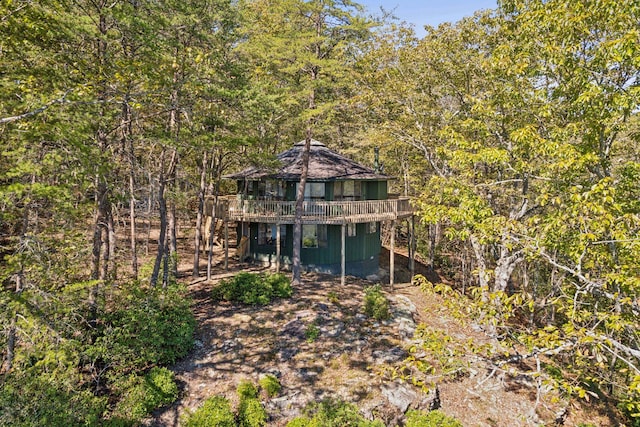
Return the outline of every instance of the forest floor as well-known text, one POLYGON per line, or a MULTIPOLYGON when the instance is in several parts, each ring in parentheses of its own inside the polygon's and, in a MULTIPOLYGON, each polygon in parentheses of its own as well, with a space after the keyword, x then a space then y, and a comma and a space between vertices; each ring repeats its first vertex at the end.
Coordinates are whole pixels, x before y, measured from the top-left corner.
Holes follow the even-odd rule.
MULTIPOLYGON (((339 398, 357 405, 367 417, 376 417, 392 427, 400 422, 407 407, 424 409, 433 403, 434 394, 388 376, 408 356, 416 326, 422 324, 429 330, 441 332, 446 339, 445 347, 457 348, 455 356, 465 361, 464 374, 456 376, 429 375, 427 389, 437 384, 441 411, 460 420, 466 426, 510 426, 553 425, 558 413, 566 412, 564 425, 572 426, 587 423, 600 426, 615 425, 598 406, 570 405, 550 392, 539 394, 535 379, 529 376, 512 376, 503 371, 494 371, 488 364, 478 363, 478 354, 463 350, 472 343, 476 347, 488 344, 500 350, 500 343, 483 332, 482 328, 472 322, 454 318, 438 295, 427 294, 412 284, 382 285, 392 306, 392 319, 380 323, 365 316, 362 309, 364 289, 373 283, 348 276, 346 285, 341 287, 339 277, 307 273, 291 298, 273 301, 269 306, 245 306, 211 300, 211 290, 222 279, 243 270, 261 271, 258 267, 239 263, 232 258, 228 272, 222 268, 222 254, 218 249, 215 271, 217 275, 210 281, 185 279, 194 304, 194 312, 198 322, 196 345, 190 354, 172 368, 181 387, 181 398, 170 407, 156 412, 146 426, 179 426, 183 415, 195 409, 211 396, 222 395, 237 405, 236 388, 240 381, 249 380, 255 383, 265 374, 277 375, 283 388, 278 396, 270 399, 263 396, 263 402, 270 417, 269 426, 282 426, 299 414, 306 404, 328 398, 339 398), (309 339, 308 328, 317 329, 317 338, 309 339)), ((407 277, 406 256, 396 255, 396 264, 399 278, 407 277)), ((418 265, 418 272, 430 274, 430 281, 439 279, 426 266, 418 265)), ((387 265, 388 253, 385 249, 381 257, 381 268, 387 265)), ((190 276, 190 266, 186 264, 180 266, 185 276, 190 276)))

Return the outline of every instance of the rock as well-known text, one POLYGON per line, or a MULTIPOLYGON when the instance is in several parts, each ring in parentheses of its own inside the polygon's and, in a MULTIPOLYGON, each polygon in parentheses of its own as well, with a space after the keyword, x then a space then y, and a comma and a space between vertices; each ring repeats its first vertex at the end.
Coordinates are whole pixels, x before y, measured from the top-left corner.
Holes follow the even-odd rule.
POLYGON ((414 321, 409 319, 401 318, 396 321, 398 325, 398 331, 403 340, 407 341, 413 339, 416 329, 416 325, 414 321))
POLYGON ((335 338, 340 336, 343 332, 345 328, 344 322, 340 321, 334 321, 330 323, 321 327, 320 329, 321 335, 331 338, 335 338))
POLYGON ((377 350, 372 353, 373 360, 376 364, 387 363, 392 363, 397 362, 406 358, 408 354, 405 350, 400 347, 396 346, 391 348, 387 350, 377 350))
POLYGON ((363 323, 367 321, 368 319, 369 318, 365 315, 361 313, 357 313, 354 317, 357 322, 363 323))
POLYGON ((317 379, 319 372, 316 370, 309 368, 302 368, 296 373, 305 381, 314 381, 317 379))
POLYGON ((288 361, 298 354, 299 350, 295 348, 283 348, 279 350, 278 354, 278 358, 282 361, 288 361))
POLYGON ((414 404, 419 401, 420 396, 411 386, 397 382, 383 384, 381 391, 383 396, 387 399, 390 404, 399 409, 402 413, 406 412, 410 405, 414 404))
POLYGON ((306 339, 305 333, 306 329, 306 325, 303 321, 299 319, 295 319, 285 324, 282 328, 280 335, 283 336, 304 340, 306 339))
POLYGON ((371 282, 380 282, 381 278, 378 274, 373 274, 366 276, 366 280, 370 281, 371 282))
POLYGON ((329 307, 327 304, 321 303, 317 303, 315 304, 315 308, 317 311, 324 312, 329 311, 329 307))

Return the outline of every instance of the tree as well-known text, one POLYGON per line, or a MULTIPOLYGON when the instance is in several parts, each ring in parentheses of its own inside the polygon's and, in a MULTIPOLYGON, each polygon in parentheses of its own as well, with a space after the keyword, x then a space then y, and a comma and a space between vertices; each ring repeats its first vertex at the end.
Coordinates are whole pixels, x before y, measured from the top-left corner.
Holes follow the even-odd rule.
POLYGON ((300 284, 301 267, 300 258, 301 252, 302 208, 307 175, 311 140, 323 120, 329 120, 331 112, 348 94, 350 62, 357 51, 357 44, 368 37, 370 24, 360 14, 362 7, 349 0, 311 1, 289 0, 275 2, 271 0, 257 0, 244 3, 248 38, 250 42, 245 47, 245 51, 255 59, 257 75, 262 78, 268 77, 272 85, 282 88, 286 96, 285 101, 292 119, 304 132, 305 142, 300 180, 296 197, 296 213, 294 225, 292 267, 294 284, 300 284))
POLYGON ((415 201, 424 222, 445 224, 448 241, 464 244, 473 253, 481 299, 478 304, 488 320, 498 324, 530 349, 533 355, 543 348, 562 369, 576 371, 579 381, 561 380, 558 385, 574 395, 587 396, 586 388, 597 384, 621 400, 629 414, 636 410, 638 361, 637 314, 638 272, 633 261, 638 255, 637 234, 639 222, 637 204, 623 202, 626 197, 637 194, 637 185, 630 184, 637 172, 636 130, 638 99, 638 6, 616 2, 515 1, 502 3, 500 10, 429 30, 424 40, 402 39, 403 44, 381 43, 375 59, 365 66, 382 73, 365 74, 367 86, 384 90, 385 96, 369 100, 388 134, 422 153, 430 178, 415 201), (504 303, 530 319, 530 324, 518 325, 485 315, 505 311, 504 303), (519 309, 513 308, 513 293, 525 302, 519 309))

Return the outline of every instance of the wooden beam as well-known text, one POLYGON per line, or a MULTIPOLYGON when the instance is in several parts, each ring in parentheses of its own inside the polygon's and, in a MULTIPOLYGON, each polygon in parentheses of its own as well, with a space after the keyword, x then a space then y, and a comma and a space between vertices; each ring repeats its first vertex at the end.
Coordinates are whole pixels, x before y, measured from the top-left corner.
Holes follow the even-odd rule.
POLYGON ((394 282, 395 264, 395 230, 396 224, 395 220, 391 220, 391 228, 390 251, 390 285, 393 289, 394 282))
POLYGON ((343 286, 345 285, 346 267, 346 225, 344 222, 341 226, 341 285, 343 286))
POLYGON ((278 222, 276 225, 276 272, 279 273, 280 271, 280 266, 281 248, 280 250, 281 242, 281 236, 280 225, 278 222))
POLYGON ((410 281, 412 281, 415 273, 415 262, 416 246, 415 223, 415 216, 412 215, 410 219, 410 227, 409 250, 410 257, 409 264, 410 272, 411 278, 410 276, 410 281))
POLYGON ((226 271, 228 271, 229 263, 228 261, 229 257, 229 235, 228 222, 225 218, 224 223, 224 244, 225 250, 224 267, 226 271))

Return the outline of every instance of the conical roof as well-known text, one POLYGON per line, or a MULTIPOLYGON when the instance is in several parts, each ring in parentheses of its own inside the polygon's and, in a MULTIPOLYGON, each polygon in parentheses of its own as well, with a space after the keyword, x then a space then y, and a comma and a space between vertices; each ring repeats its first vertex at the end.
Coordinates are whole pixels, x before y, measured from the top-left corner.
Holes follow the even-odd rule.
MULTIPOLYGON (((336 152, 329 149, 321 142, 312 139, 309 161, 308 180, 313 181, 356 180, 389 180, 389 176, 377 173, 372 169, 359 164, 336 152)), ((302 156, 305 144, 304 140, 295 144, 293 148, 281 153, 277 157, 281 165, 279 169, 271 170, 255 167, 250 167, 236 173, 224 176, 229 179, 250 180, 275 179, 289 181, 300 181, 302 166, 302 156)))

